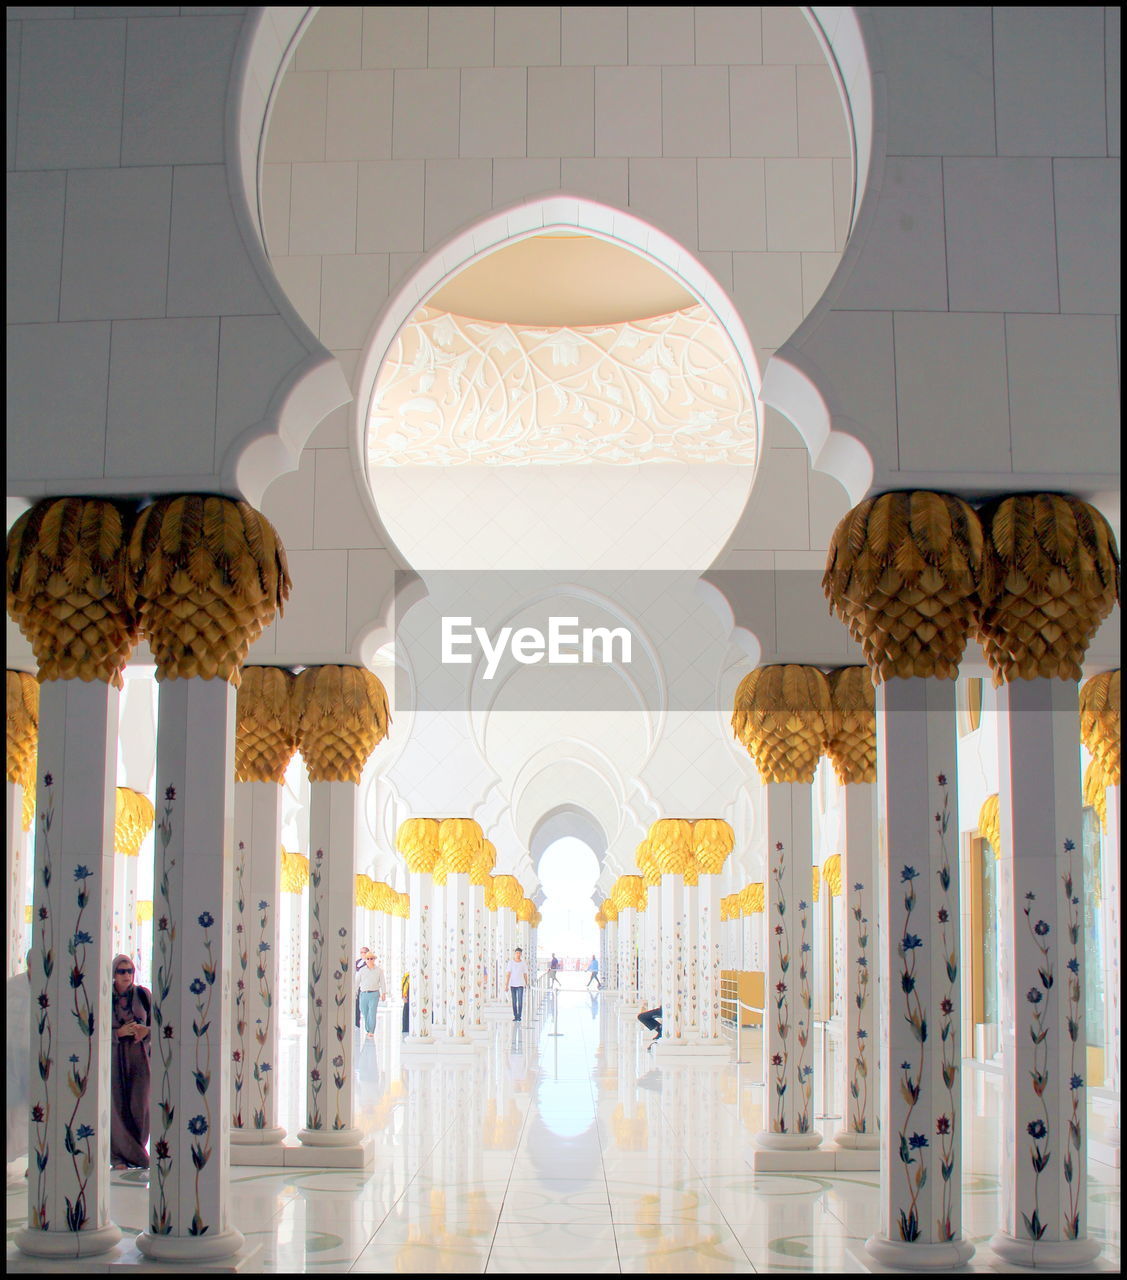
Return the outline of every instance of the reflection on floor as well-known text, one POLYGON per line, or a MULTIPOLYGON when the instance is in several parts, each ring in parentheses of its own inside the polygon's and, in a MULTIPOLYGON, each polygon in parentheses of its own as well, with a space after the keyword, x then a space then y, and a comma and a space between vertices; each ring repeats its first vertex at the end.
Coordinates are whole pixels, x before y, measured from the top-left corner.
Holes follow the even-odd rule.
MULTIPOLYGON (((660 1066, 645 1049, 649 1037, 632 1017, 619 1017, 614 997, 590 995, 577 986, 522 1026, 498 1020, 473 1060, 402 1056, 398 1005, 380 1011, 376 1042, 358 1042, 358 1124, 376 1139, 376 1163, 370 1173, 232 1167, 232 1223, 259 1245, 264 1271, 506 1273, 856 1271, 847 1255, 879 1222, 878 1174, 752 1175, 744 1159, 747 1142, 761 1126, 763 1091, 748 1067, 660 1066)), ((979 1248, 970 1271, 996 1268, 986 1242, 1001 1221, 997 1122, 1000 1076, 970 1068, 965 1074, 964 1114, 972 1117, 965 1138, 964 1231, 979 1248)), ((1120 1245, 1118 1172, 1093 1164, 1088 1197, 1090 1234, 1104 1243, 1099 1269, 1118 1270, 1120 1245)), ((110 1212, 127 1234, 144 1229, 147 1211, 146 1176, 136 1171, 114 1175, 110 1212)), ((290 1099, 280 1121, 292 1135, 299 1126, 302 1043, 291 1034, 279 1065, 279 1094, 290 1099)), ((8 1237, 26 1222, 26 1192, 8 1194, 8 1237)), ((94 1263, 69 1263, 41 1269, 95 1270, 94 1263)))

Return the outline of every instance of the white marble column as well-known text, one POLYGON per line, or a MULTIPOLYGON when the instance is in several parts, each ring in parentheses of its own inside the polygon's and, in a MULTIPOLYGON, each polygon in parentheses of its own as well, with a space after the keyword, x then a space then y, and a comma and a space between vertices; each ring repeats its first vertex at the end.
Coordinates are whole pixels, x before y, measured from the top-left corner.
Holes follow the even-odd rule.
POLYGON ((245 1240, 229 1221, 229 1101, 227 1081, 231 1049, 230 1019, 232 863, 235 689, 224 679, 171 678, 159 684, 157 744, 157 830, 154 901, 154 959, 149 1228, 136 1239, 141 1254, 158 1261, 207 1262, 237 1254, 245 1240))
MULTIPOLYGON (((496 1013, 500 1004, 501 945, 500 936, 500 912, 495 903, 492 907, 486 906, 486 957, 485 962, 488 970, 486 982, 486 1012, 496 1013)), ((491 895, 492 891, 486 890, 491 895)))
POLYGON ((428 1047, 433 1044, 432 1010, 433 922, 432 897, 434 892, 432 876, 429 871, 413 871, 409 872, 410 915, 408 923, 407 940, 410 980, 409 987, 409 1032, 403 1047, 405 1051, 413 1048, 428 1047))
POLYGON ((278 1056, 279 985, 285 978, 279 971, 280 935, 282 788, 276 781, 245 781, 234 785, 234 993, 232 1001, 233 1047, 231 1057, 231 1142, 241 1149, 234 1158, 237 1163, 267 1163, 270 1153, 256 1153, 255 1148, 275 1146, 285 1138, 285 1129, 278 1125, 278 1105, 274 1085, 278 1056))
MULTIPOLYGON (((1105 988, 1107 1003, 1107 1060, 1105 1072, 1105 1086, 1116 1095, 1116 1117, 1120 1115, 1119 1106, 1121 1095, 1121 949, 1120 926, 1121 914, 1120 891, 1120 785, 1116 784, 1106 789, 1107 822, 1101 857, 1103 934, 1105 949, 1105 988)), ((1121 1124, 1116 1123, 1105 1130, 1104 1139, 1112 1163, 1118 1168, 1121 1139, 1121 1124)))
POLYGON ((115 953, 122 953, 130 956, 136 963, 138 950, 138 934, 137 907, 138 859, 137 855, 129 856, 115 852, 114 868, 113 919, 113 945, 115 953))
POLYGON ((499 947, 497 956, 498 974, 498 999, 503 1011, 512 1016, 511 998, 505 980, 505 974, 508 963, 513 957, 514 948, 519 944, 517 937, 517 921, 514 911, 510 908, 498 905, 497 914, 499 925, 499 947))
POLYGON ((812 815, 812 785, 806 782, 766 783, 767 871, 765 882, 765 913, 767 924, 764 1016, 766 1064, 765 1101, 766 1128, 755 1136, 757 1146, 779 1152, 804 1152, 819 1146, 823 1137, 814 1124, 813 1103, 812 965, 813 935, 811 920, 812 815))
POLYGON ((877 924, 878 895, 875 816, 876 784, 859 782, 844 785, 841 794, 844 817, 844 844, 841 859, 844 970, 843 1051, 839 1056, 838 1071, 843 1078, 842 1095, 846 1101, 843 1124, 833 1137, 841 1148, 879 1150, 878 1119, 879 1083, 878 1069, 877 924))
POLYGON ((432 935, 431 996, 436 1038, 444 1039, 447 1020, 447 1000, 449 981, 449 939, 447 925, 448 908, 447 889, 447 871, 437 865, 432 877, 433 891, 431 901, 432 925, 432 935))
POLYGON ((660 877, 654 885, 647 885, 647 906, 644 919, 645 929, 644 967, 645 977, 644 988, 640 995, 642 1005, 648 1008, 660 1002, 662 966, 661 961, 661 942, 662 934, 660 877))
POLYGON ((7 897, 7 976, 11 977, 24 970, 25 907, 27 903, 26 884, 26 870, 28 862, 27 842, 22 826, 23 786, 9 778, 6 783, 6 841, 9 890, 7 897))
POLYGON ((469 1040, 472 1017, 471 1005, 473 980, 472 968, 473 956, 470 920, 470 882, 468 873, 449 871, 445 888, 446 908, 447 1001, 445 1027, 447 1040, 454 1044, 465 1046, 469 1040))
POLYGON ((303 944, 307 930, 302 918, 303 914, 302 908, 305 889, 298 893, 285 892, 282 896, 282 926, 288 940, 287 954, 288 960, 284 976, 285 988, 284 1009, 287 1016, 293 1018, 299 1026, 305 1026, 305 1006, 303 944))
POLYGON ((687 975, 685 904, 684 878, 682 874, 666 872, 662 875, 660 892, 662 927, 662 971, 661 976, 662 1038, 665 1045, 679 1046, 685 1043, 685 995, 687 975))
POLYGON ((109 1216, 111 1026, 111 929, 118 691, 104 681, 50 680, 41 685, 33 875, 33 926, 30 969, 31 997, 30 1043, 18 1049, 29 1054, 28 1224, 13 1239, 23 1253, 46 1258, 83 1258, 107 1251, 122 1238, 109 1216))
POLYGON ((362 1167, 373 1159, 372 1140, 363 1138, 354 1121, 354 963, 358 944, 353 935, 353 910, 355 898, 355 845, 359 787, 351 781, 311 781, 310 823, 309 938, 308 945, 306 1122, 297 1137, 306 1149, 305 1157, 321 1166, 362 1167))
POLYGON ((608 920, 605 931, 607 954, 607 970, 606 987, 613 992, 618 993, 619 989, 618 936, 618 923, 617 916, 608 920))
POLYGON ((1074 682, 1041 678, 1008 682, 998 690, 1000 830, 1000 898, 1005 962, 999 991, 1003 1069, 1002 1163, 1003 1225, 990 1241, 995 1252, 1007 1262, 1058 1270, 1090 1261, 1100 1252, 1099 1242, 1087 1236, 1087 1031, 1084 1004, 1083 890, 1078 689, 1074 682))
POLYGON ((470 959, 471 984, 470 1029, 472 1034, 484 1034, 487 1030, 485 1015, 487 994, 484 970, 490 954, 488 944, 489 918, 492 914, 486 909, 484 881, 486 872, 473 871, 470 876, 469 905, 470 937, 471 946, 470 959))
POLYGON ((635 958, 637 950, 637 911, 631 907, 620 907, 617 923, 619 954, 618 964, 619 974, 620 1008, 624 1013, 635 1012, 639 1009, 639 993, 637 983, 635 958))
POLYGON ((682 1019, 684 1036, 687 1042, 699 1042, 700 997, 699 984, 700 978, 698 949, 700 900, 698 870, 694 865, 686 875, 684 888, 685 902, 684 922, 685 990, 682 1019))
POLYGON ((9 777, 5 792, 5 846, 8 851, 8 978, 23 972, 24 966, 24 907, 28 903, 27 876, 29 859, 27 837, 23 827, 23 787, 9 777))
POLYGON ((721 972, 720 937, 722 926, 720 920, 720 879, 718 875, 701 872, 699 877, 697 910, 698 1041, 706 1047, 727 1049, 727 1042, 723 1039, 720 1015, 720 976, 721 972))
POLYGON ((954 681, 913 677, 890 679, 876 687, 878 762, 878 838, 884 867, 880 916, 888 923, 879 936, 882 980, 880 997, 881 1059, 880 1100, 882 1181, 880 1230, 866 1241, 866 1251, 881 1264, 898 1269, 951 1269, 967 1261, 975 1250, 962 1234, 961 1069, 960 953, 954 681))

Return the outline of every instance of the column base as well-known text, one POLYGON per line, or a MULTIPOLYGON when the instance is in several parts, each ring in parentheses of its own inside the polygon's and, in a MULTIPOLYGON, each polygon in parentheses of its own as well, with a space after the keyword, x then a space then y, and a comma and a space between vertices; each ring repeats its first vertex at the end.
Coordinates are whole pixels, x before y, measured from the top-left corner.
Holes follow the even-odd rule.
POLYGON ((849 1150, 864 1151, 870 1150, 878 1152, 880 1145, 880 1134, 858 1133, 851 1130, 840 1130, 833 1135, 833 1141, 838 1147, 849 1150))
MULTIPOLYGON (((810 1172, 827 1173, 835 1171, 837 1164, 835 1151, 815 1145, 788 1145, 784 1147, 759 1145, 762 1134, 758 1134, 745 1151, 745 1161, 754 1172, 810 1172)), ((820 1134, 810 1135, 794 1135, 801 1140, 809 1138, 820 1139, 820 1134)), ((767 1137, 776 1139, 791 1136, 767 1134, 767 1137)))
POLYGON ((667 1061, 671 1063, 696 1063, 714 1065, 726 1065, 734 1060, 732 1045, 724 1042, 714 1045, 701 1042, 686 1042, 678 1043, 663 1037, 653 1044, 652 1055, 660 1061, 667 1061))
MULTIPOLYGON (((138 1252, 143 1256, 135 1265, 144 1266, 144 1260, 188 1265, 232 1259, 244 1248, 246 1242, 242 1233, 232 1228, 228 1228, 218 1234, 199 1236, 155 1235, 149 1232, 144 1232, 137 1236, 135 1241, 138 1252)), ((124 1261, 117 1265, 130 1265, 124 1261)))
POLYGON ((432 1042, 432 1049, 446 1057, 462 1055, 471 1057, 486 1046, 484 1040, 466 1037, 451 1037, 435 1038, 432 1042))
MULTIPOLYGON (((283 1162, 286 1168, 366 1168, 374 1164, 374 1143, 372 1137, 360 1138, 358 1130, 349 1130, 358 1139, 350 1141, 348 1145, 322 1145, 304 1144, 299 1147, 286 1147, 283 1162)), ((301 1131, 298 1135, 299 1141, 306 1131, 301 1131)))
POLYGON ((783 1133, 767 1130, 756 1133, 753 1140, 757 1146, 770 1150, 799 1152, 813 1150, 822 1145, 823 1136, 819 1129, 804 1133, 783 1133))
POLYGON ((1090 1238, 1075 1240, 1040 1242, 1016 1238, 1000 1230, 990 1238, 990 1249, 1004 1262, 1020 1266, 1058 1270, 1071 1269, 1092 1262, 1101 1252, 1100 1242, 1090 1238))
POLYGON ((873 1262, 883 1269, 899 1272, 919 1270, 951 1270, 965 1266, 975 1252, 974 1245, 964 1239, 944 1243, 920 1244, 892 1240, 878 1234, 867 1238, 863 1250, 858 1250, 855 1256, 872 1270, 873 1262))
POLYGON ((242 1129, 230 1128, 230 1139, 232 1146, 261 1146, 279 1144, 283 1141, 286 1135, 286 1129, 277 1126, 260 1129, 242 1129))
POLYGON ((122 1233, 119 1227, 111 1222, 101 1227, 77 1232, 63 1231, 45 1231, 25 1227, 15 1233, 12 1239, 15 1246, 23 1254, 38 1258, 81 1258, 104 1253, 114 1248, 122 1240, 122 1233))
POLYGON ((359 1144, 362 1136, 358 1128, 350 1126, 340 1129, 301 1129, 296 1136, 299 1143, 306 1147, 323 1148, 332 1148, 349 1146, 359 1144))
POLYGON ((425 1053, 429 1055, 432 1054, 438 1042, 434 1037, 414 1037, 409 1034, 400 1044, 400 1056, 410 1056, 425 1053))

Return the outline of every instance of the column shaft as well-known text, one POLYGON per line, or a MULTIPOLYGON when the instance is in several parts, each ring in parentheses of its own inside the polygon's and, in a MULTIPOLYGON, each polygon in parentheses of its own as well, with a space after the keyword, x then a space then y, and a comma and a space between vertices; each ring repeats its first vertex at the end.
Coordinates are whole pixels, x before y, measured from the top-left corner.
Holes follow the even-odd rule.
POLYGON ((841 793, 844 812, 844 848, 842 854, 842 913, 844 964, 843 1050, 838 1067, 844 1086, 840 1092, 846 1103, 843 1125, 834 1137, 840 1147, 877 1149, 879 1084, 877 1057, 878 1043, 877 959, 878 951, 876 906, 878 899, 875 819, 876 784, 859 782, 846 785, 841 793))
POLYGON ((702 1044, 717 1045, 722 1042, 722 1030, 720 1018, 720 979, 721 971, 720 938, 722 927, 720 920, 720 877, 714 874, 701 873, 698 891, 697 975, 698 979, 698 1016, 699 1038, 702 1044))
POLYGON ((1087 1158, 1085 973, 1081 836, 1081 805, 1078 697, 1076 684, 1054 679, 1017 680, 999 689, 999 790, 1001 821, 1000 896, 1003 939, 1000 1002, 1003 1069, 1003 1225, 992 1241, 995 1251, 1012 1263, 1047 1266, 1087 1262, 1099 1252, 1098 1242, 1087 1238, 1086 1205, 1087 1158))
POLYGON ((699 885, 684 885, 685 908, 684 919, 685 992, 682 1017, 684 1035, 687 1040, 697 1041, 699 1033, 699 959, 698 955, 699 931, 700 890, 699 885))
POLYGON ((766 1129, 755 1137, 760 1145, 778 1149, 807 1149, 820 1145, 821 1135, 813 1123, 812 955, 811 900, 812 832, 811 787, 810 783, 767 783, 766 802, 768 857, 765 887, 765 912, 768 925, 765 967, 766 1129))
POLYGON ((444 1033, 447 1017, 447 993, 449 974, 448 965, 449 941, 447 929, 447 886, 432 881, 433 886, 431 902, 432 932, 431 995, 434 1025, 439 1035, 444 1033))
POLYGON ((962 1151, 959 938, 960 909, 957 816, 954 682, 919 678, 893 679, 877 686, 878 816, 882 869, 881 996, 881 1106, 882 1212, 880 1232, 867 1241, 868 1252, 885 1265, 913 1268, 958 1266, 974 1253, 961 1231, 962 1151))
POLYGON ((8 779, 6 783, 6 840, 9 889, 7 900, 7 976, 11 977, 25 968, 25 908, 28 898, 26 886, 29 859, 25 834, 22 827, 22 816, 24 791, 23 786, 8 779))
POLYGON ((671 1045, 683 1044, 685 1035, 684 1018, 684 998, 686 978, 685 931, 685 894, 682 874, 665 872, 662 876, 660 889, 662 920, 662 1035, 671 1045))
MULTIPOLYGON (((1117 1105, 1121 1091, 1121 1041, 1120 1018, 1121 1014, 1120 861, 1120 788, 1119 784, 1106 788, 1107 826, 1103 839, 1101 860, 1105 963, 1105 991, 1107 995, 1107 1063, 1105 1071, 1105 1084, 1116 1096, 1117 1105)), ((1112 1151, 1117 1167, 1122 1123, 1116 1123, 1105 1132, 1105 1138, 1112 1151)))
POLYGON ((408 1044, 431 1044, 432 1038, 432 911, 433 878, 426 872, 409 872, 410 913, 408 929, 409 969, 410 976, 409 1001, 410 1006, 408 1044))
POLYGON ((637 932, 637 912, 632 908, 621 908, 618 917, 619 959, 621 1003, 623 1009, 637 1008, 639 996, 636 973, 637 932))
POLYGON ((33 930, 30 965, 32 1012, 28 1051, 30 1083, 28 1224, 14 1239, 21 1251, 37 1256, 83 1257, 110 1249, 122 1236, 109 1217, 111 1025, 111 930, 118 691, 100 681, 58 680, 42 684, 39 709, 38 778, 33 871, 33 930))
POLYGON ((489 912, 485 906, 483 885, 470 884, 470 925, 472 982, 471 987, 471 1029, 478 1032, 485 1029, 484 1013, 487 995, 484 972, 489 954, 487 942, 489 912))
MULTIPOLYGON (((234 955, 235 989, 232 1005, 233 1023, 231 1140, 242 1146, 281 1143, 286 1131, 277 1124, 278 1107, 273 1082, 278 1058, 279 922, 281 863, 282 788, 273 781, 236 782, 234 789, 234 834, 236 850, 234 872, 234 955)), ((239 1162, 254 1158, 245 1152, 239 1162)))
POLYGON ((448 872, 446 889, 447 977, 447 1006, 446 1031, 449 1038, 464 1042, 468 1037, 471 1021, 472 976, 469 907, 469 874, 462 872, 448 872))
POLYGON ((229 1098, 226 1081, 230 1060, 230 1012, 233 801, 235 690, 224 680, 168 679, 160 682, 157 745, 157 828, 154 905, 155 920, 152 1055, 152 1169, 149 1192, 149 1229, 136 1240, 141 1253, 155 1259, 208 1260, 238 1252, 244 1237, 229 1225, 229 1098))
POLYGON ((645 969, 646 975, 645 988, 641 995, 641 1003, 648 1008, 660 1002, 661 996, 662 953, 661 900, 660 885, 650 887, 648 893, 648 903, 645 918, 646 933, 645 954, 645 969))
POLYGON ((358 788, 353 782, 311 782, 308 974, 306 1124, 297 1136, 303 1144, 316 1147, 356 1146, 361 1139, 354 1122, 354 962, 358 944, 354 937, 355 869, 355 840, 358 788))

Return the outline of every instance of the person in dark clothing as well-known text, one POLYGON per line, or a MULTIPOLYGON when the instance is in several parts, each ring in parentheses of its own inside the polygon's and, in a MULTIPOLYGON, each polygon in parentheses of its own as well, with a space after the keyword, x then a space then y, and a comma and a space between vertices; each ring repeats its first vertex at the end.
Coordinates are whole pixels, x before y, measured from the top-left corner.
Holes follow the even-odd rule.
POLYGON ((662 1036, 662 1026, 663 1006, 660 1005, 654 1008, 640 1012, 637 1016, 637 1020, 648 1029, 656 1033, 650 1043, 649 1048, 662 1036))
POLYGON ((112 1033, 114 1038, 111 1075, 111 1162, 116 1170, 131 1167, 149 1168, 150 1162, 147 1144, 149 1139, 151 1078, 150 1063, 151 994, 148 989, 134 983, 134 963, 127 955, 117 955, 113 965, 112 1011, 112 1033))

